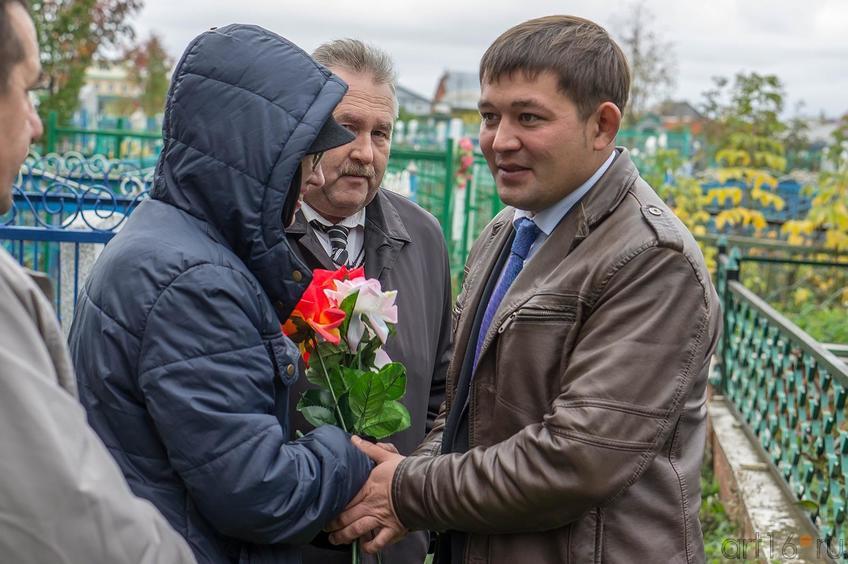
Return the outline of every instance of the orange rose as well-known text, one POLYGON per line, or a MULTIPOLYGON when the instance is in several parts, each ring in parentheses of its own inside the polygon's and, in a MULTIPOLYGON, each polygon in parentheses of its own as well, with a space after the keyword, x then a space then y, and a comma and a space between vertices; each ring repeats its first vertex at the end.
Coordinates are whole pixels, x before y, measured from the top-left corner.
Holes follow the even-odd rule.
POLYGON ((310 329, 326 341, 334 345, 339 345, 340 339, 339 326, 344 322, 345 314, 338 305, 326 295, 325 290, 335 290, 335 280, 347 280, 353 278, 364 277, 364 268, 360 267, 350 271, 344 266, 335 271, 316 269, 313 273, 313 278, 288 320, 282 326, 282 332, 298 343, 305 361, 308 362, 310 352, 308 344, 310 336, 304 329, 310 329))

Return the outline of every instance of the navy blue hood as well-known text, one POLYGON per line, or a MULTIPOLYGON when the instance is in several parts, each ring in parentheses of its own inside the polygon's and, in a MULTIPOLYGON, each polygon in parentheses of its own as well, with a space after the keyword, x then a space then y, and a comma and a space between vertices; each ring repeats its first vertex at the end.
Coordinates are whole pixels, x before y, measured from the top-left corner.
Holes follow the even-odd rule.
POLYGON ((164 126, 165 146, 157 167, 152 199, 141 203, 101 253, 79 295, 69 339, 81 399, 90 423, 116 460, 134 493, 152 502, 189 544, 200 562, 211 564, 293 564, 301 562, 299 545, 310 542, 333 517, 339 514, 364 484, 373 465, 340 428, 325 425, 294 440, 289 406, 299 374, 299 348, 279 329, 310 279, 309 272, 289 247, 280 216, 302 158, 347 87, 287 40, 258 27, 233 25, 204 33, 190 44, 176 68, 168 99, 164 126))
POLYGON ((299 262, 287 243, 281 218, 286 198, 303 156, 348 88, 345 83, 310 58, 304 51, 280 36, 256 26, 234 24, 204 32, 191 43, 175 69, 167 101, 163 126, 164 146, 157 168, 151 197, 171 204, 210 225, 215 236, 224 241, 255 275, 275 305, 281 320, 286 318, 297 301, 304 286, 288 280, 286 275, 297 269, 307 277, 308 270, 299 262))

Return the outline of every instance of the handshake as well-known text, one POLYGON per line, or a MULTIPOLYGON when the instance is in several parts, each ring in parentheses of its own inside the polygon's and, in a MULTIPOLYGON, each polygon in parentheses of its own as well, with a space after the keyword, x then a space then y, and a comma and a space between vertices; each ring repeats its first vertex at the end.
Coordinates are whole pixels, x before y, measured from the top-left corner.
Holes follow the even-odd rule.
POLYGON ((401 523, 394 511, 391 494, 393 478, 397 467, 404 459, 393 445, 386 443, 373 444, 354 436, 351 441, 376 464, 367 481, 341 514, 328 524, 326 529, 332 544, 348 544, 360 538, 363 551, 370 554, 377 554, 386 546, 398 541, 406 535, 408 531, 401 523))

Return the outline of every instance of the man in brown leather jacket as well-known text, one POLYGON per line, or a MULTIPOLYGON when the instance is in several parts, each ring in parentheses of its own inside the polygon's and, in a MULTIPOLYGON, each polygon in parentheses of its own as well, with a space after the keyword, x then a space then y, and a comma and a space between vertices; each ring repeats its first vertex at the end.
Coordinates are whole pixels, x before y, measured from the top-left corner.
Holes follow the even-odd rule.
POLYGON ((448 397, 435 428, 415 453, 407 458, 356 441, 378 464, 363 489, 332 526, 331 540, 339 543, 375 530, 377 536, 362 546, 374 551, 412 529, 442 530, 438 562, 492 563, 627 562, 703 562, 704 554, 699 520, 699 474, 706 430, 705 394, 709 361, 720 333, 718 302, 701 253, 684 226, 639 175, 626 150, 613 145, 630 88, 626 57, 602 27, 577 17, 553 16, 522 23, 500 36, 481 59, 480 143, 507 208, 487 226, 469 255, 464 286, 455 306, 454 355, 448 373, 448 397))

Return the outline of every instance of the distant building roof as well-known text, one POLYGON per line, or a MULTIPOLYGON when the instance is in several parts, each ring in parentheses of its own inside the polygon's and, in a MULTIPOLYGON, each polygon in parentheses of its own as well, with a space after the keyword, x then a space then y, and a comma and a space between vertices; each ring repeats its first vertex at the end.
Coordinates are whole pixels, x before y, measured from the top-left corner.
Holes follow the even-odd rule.
POLYGON ((833 133, 840 124, 840 120, 828 120, 812 119, 806 124, 808 125, 807 136, 811 143, 818 143, 822 145, 828 145, 833 142, 833 133))
POLYGON ((675 118, 682 121, 697 121, 703 119, 702 114, 695 109, 688 101, 680 101, 666 100, 657 106, 655 112, 664 118, 675 118))
POLYGON ((402 113, 417 116, 427 115, 430 114, 432 107, 431 101, 427 98, 401 85, 397 85, 396 91, 398 106, 402 113))
POLYGON ((480 92, 479 76, 477 72, 461 71, 445 71, 439 81, 433 102, 447 104, 452 110, 477 110, 480 92))
POLYGON ((124 65, 116 64, 107 67, 97 66, 91 66, 86 69, 85 74, 86 79, 93 80, 127 80, 129 76, 128 71, 124 65))
POLYGON ((402 106, 404 101, 415 102, 420 102, 430 104, 431 100, 424 96, 415 92, 410 89, 398 84, 396 90, 399 102, 402 106))

